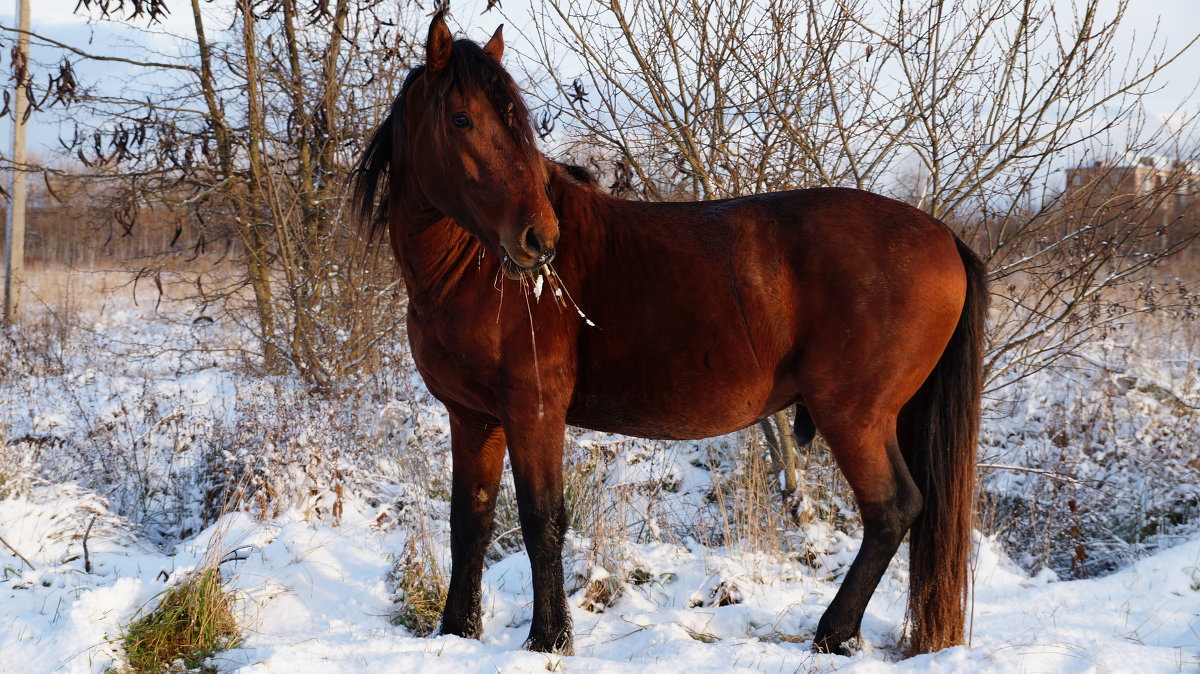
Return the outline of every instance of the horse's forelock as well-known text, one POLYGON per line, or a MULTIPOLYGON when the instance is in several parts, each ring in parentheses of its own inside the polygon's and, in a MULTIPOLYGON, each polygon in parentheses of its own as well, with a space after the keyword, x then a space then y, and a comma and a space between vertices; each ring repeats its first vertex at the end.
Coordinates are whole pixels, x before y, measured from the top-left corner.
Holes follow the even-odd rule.
POLYGON ((465 39, 455 41, 451 58, 441 85, 443 93, 450 90, 465 91, 475 88, 483 92, 521 150, 530 153, 537 152, 531 124, 531 116, 516 83, 502 65, 475 43, 465 39))

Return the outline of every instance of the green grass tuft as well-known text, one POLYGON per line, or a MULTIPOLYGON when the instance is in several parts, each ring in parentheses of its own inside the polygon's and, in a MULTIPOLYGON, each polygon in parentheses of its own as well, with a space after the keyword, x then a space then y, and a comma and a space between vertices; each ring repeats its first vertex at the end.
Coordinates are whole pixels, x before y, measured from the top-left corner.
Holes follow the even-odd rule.
POLYGON ((146 674, 174 671, 180 661, 187 670, 196 670, 211 655, 236 645, 240 635, 233 606, 234 596, 224 588, 219 569, 215 564, 188 574, 182 581, 160 593, 158 604, 146 614, 135 615, 123 638, 129 673, 146 674))

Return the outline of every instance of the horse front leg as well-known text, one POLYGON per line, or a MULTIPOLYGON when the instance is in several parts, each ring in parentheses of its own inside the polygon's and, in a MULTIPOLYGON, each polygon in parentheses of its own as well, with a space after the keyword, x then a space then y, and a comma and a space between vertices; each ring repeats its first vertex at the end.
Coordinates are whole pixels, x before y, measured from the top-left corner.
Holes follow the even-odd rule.
MULTIPOLYGON (((553 416, 548 411, 544 414, 532 412, 505 421, 509 442, 509 455, 513 472, 523 537, 531 563, 534 599, 532 624, 525 648, 529 650, 565 654, 573 654, 572 624, 565 593, 562 560, 563 539, 567 524, 563 495, 563 478, 562 467, 565 412, 553 416)), ((524 409, 539 409, 535 404, 524 409)))
POLYGON ((505 445, 505 433, 497 423, 451 412, 450 417, 453 470, 451 505, 451 542, 452 562, 451 577, 439 633, 478 639, 481 634, 481 580, 484 556, 491 537, 496 503, 496 497, 502 469, 505 445))

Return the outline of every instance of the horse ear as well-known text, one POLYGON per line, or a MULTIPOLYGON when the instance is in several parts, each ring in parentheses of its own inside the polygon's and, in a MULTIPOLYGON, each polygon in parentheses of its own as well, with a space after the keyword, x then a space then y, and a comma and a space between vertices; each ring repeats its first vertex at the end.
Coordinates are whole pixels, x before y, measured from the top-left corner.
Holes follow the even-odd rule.
POLYGON ((445 67, 449 61, 451 55, 453 40, 452 36, 444 18, 445 8, 437 12, 432 21, 428 32, 426 62, 427 68, 432 72, 438 71, 445 67))
POLYGON ((483 48, 483 51, 493 58, 497 62, 501 62, 504 49, 504 44, 502 32, 503 28, 503 23, 496 30, 492 36, 483 48))

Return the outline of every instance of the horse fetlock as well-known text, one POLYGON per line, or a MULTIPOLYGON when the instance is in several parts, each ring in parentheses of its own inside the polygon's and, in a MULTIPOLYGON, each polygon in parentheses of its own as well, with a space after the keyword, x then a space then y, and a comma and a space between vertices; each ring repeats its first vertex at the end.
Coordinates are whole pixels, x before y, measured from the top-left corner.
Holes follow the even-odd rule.
POLYGON ((563 655, 574 655, 573 630, 568 620, 565 626, 540 628, 535 624, 531 629, 530 634, 523 646, 525 650, 563 655))
POLYGON ((478 572, 466 573, 467 579, 462 576, 452 578, 442 616, 439 634, 450 634, 467 638, 478 639, 482 632, 481 604, 482 594, 478 572))
POLYGON ((470 639, 480 639, 482 632, 482 622, 479 610, 462 612, 448 608, 443 614, 440 627, 436 634, 445 635, 452 635, 470 639))
POLYGON ((850 656, 860 647, 861 641, 860 630, 857 624, 846 623, 834 625, 823 617, 819 624, 813 643, 814 650, 818 652, 846 656, 850 656))

